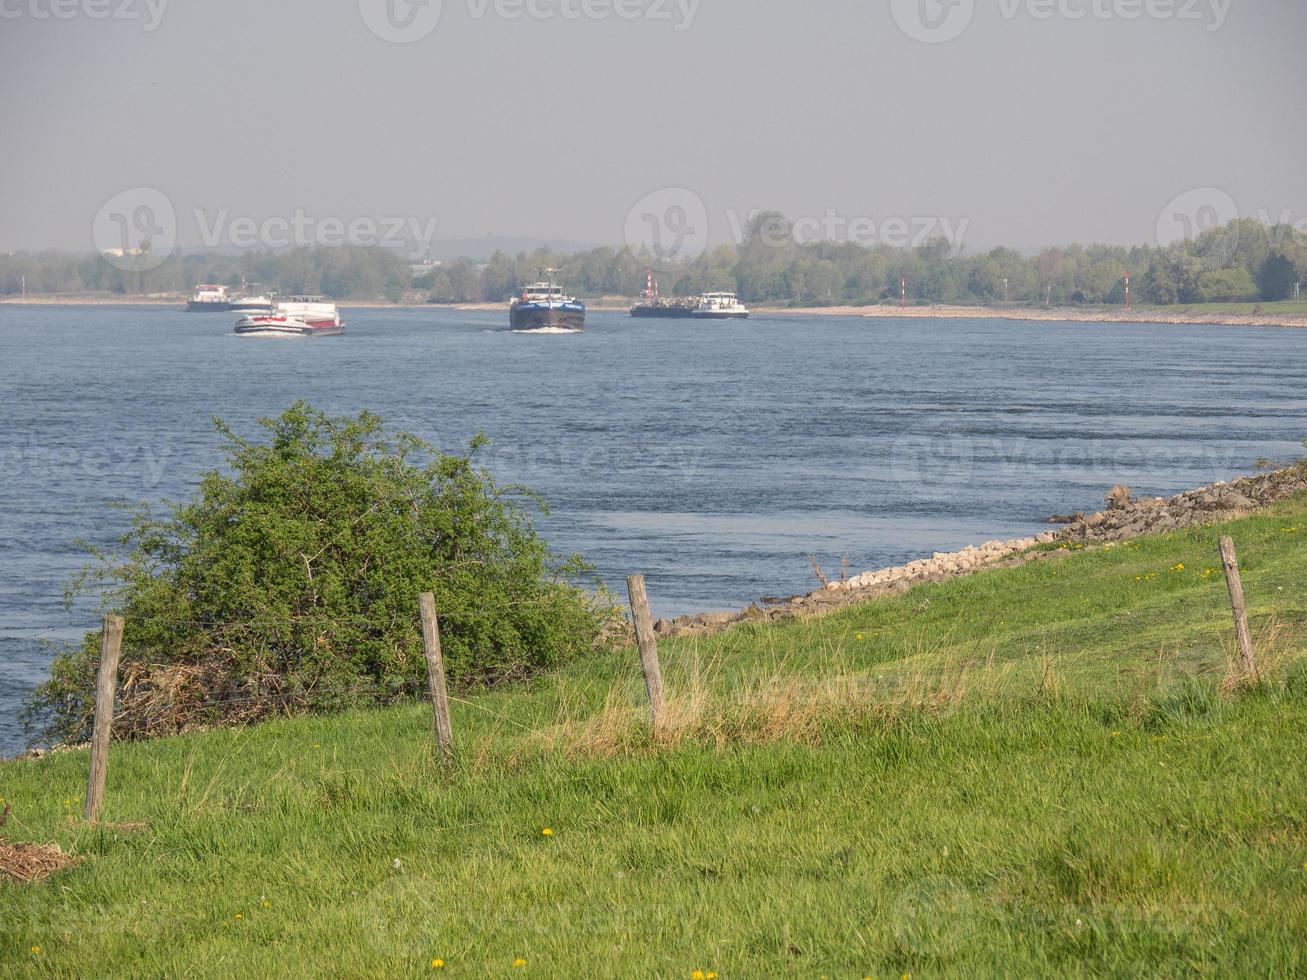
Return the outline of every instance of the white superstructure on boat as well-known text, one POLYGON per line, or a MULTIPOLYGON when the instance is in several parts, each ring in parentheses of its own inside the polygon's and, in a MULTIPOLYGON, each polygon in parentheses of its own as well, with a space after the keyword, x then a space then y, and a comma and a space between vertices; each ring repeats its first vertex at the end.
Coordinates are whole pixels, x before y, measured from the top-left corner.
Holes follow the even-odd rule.
POLYGON ((744 319, 749 317, 749 310, 739 302, 736 294, 732 292, 706 292, 700 298, 699 303, 692 313, 692 317, 706 319, 744 319))
POLYGON ((231 299, 229 306, 230 311, 241 315, 270 314, 274 312, 275 302, 271 296, 260 294, 255 295, 249 295, 231 299))
POLYGON ((187 312, 227 312, 230 308, 229 297, 225 286, 213 284, 199 284, 187 303, 187 312))

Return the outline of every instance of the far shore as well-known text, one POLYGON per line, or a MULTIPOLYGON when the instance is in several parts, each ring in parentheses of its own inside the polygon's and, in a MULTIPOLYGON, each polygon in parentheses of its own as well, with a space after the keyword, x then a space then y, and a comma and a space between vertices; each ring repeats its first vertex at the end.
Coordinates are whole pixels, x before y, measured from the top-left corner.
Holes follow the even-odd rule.
MULTIPOLYGON (((1198 307, 1158 308, 1127 311, 1121 308, 1085 307, 992 307, 938 304, 901 307, 897 305, 796 307, 756 306, 751 312, 760 317, 838 316, 877 319, 923 319, 930 320, 975 319, 1081 323, 1307 327, 1307 314, 1274 312, 1251 313, 1198 307)), ((58 295, 42 294, 20 298, 9 296, 0 298, 2 305, 79 306, 142 306, 185 307, 185 297, 171 294, 132 296, 114 294, 58 295)), ((381 300, 344 300, 337 303, 341 308, 364 309, 424 308, 459 311, 494 312, 506 310, 506 304, 489 302, 434 304, 414 302, 389 303, 381 300)), ((625 313, 633 300, 605 297, 586 301, 590 312, 625 313)))

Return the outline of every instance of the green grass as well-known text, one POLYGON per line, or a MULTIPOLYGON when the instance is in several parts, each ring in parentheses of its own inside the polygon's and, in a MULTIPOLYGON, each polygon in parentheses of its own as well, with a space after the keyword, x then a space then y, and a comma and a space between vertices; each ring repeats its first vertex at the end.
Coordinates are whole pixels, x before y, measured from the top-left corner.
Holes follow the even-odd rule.
POLYGON ((1285 300, 1272 302, 1218 302, 1164 305, 1150 304, 1135 304, 1135 309, 1162 312, 1207 313, 1233 313, 1251 315, 1258 311, 1265 314, 1296 315, 1307 314, 1307 300, 1285 300))
POLYGON ((472 696, 453 705, 459 763, 447 772, 432 760, 430 712, 420 705, 113 746, 103 826, 79 822, 86 753, 0 764, 0 792, 15 808, 4 833, 14 840, 57 841, 80 861, 40 885, 0 884, 0 975, 430 975, 436 957, 453 976, 771 976, 1290 976, 1307 972, 1307 765, 1307 675, 1300 653, 1307 638, 1307 500, 1294 500, 1254 518, 955 580, 826 617, 661 644, 676 724, 654 745, 643 721, 642 684, 632 650, 608 654, 512 689, 472 696), (1215 550, 1219 533, 1235 535, 1260 653, 1274 677, 1257 689, 1223 693, 1233 631, 1215 550))

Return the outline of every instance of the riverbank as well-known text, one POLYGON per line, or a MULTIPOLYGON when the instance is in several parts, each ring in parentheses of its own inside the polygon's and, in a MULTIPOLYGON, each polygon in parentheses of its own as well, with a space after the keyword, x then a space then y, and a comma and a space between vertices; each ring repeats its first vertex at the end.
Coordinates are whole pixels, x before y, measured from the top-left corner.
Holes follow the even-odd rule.
MULTIPOLYGON (((916 319, 935 320, 972 319, 1115 324, 1136 324, 1307 327, 1307 313, 1283 312, 1273 309, 1259 313, 1222 308, 1207 309, 1191 306, 1174 309, 1146 309, 1127 312, 1119 308, 1054 307, 1050 308, 941 305, 900 307, 896 305, 792 307, 753 306, 752 315, 764 317, 861 317, 869 319, 916 319)), ((71 296, 0 297, 0 305, 75 306, 173 306, 184 308, 187 297, 180 294, 153 294, 141 296, 123 296, 114 293, 71 296)), ((411 297, 397 303, 381 300, 341 300, 336 303, 342 308, 365 309, 423 308, 477 312, 505 312, 508 306, 502 302, 433 304, 411 297)), ((586 301, 589 312, 626 314, 634 301, 615 296, 586 301)))
POLYGON ((72 862, 40 882, 0 881, 0 974, 29 975, 580 975, 737 976, 1045 975, 1051 973, 1181 975, 1200 965, 1214 975, 1296 976, 1307 970, 1307 877, 1300 805, 1307 792, 1300 734, 1307 722, 1302 603, 1307 554, 1294 530, 1307 521, 1303 497, 1230 523, 937 583, 821 616, 660 643, 668 719, 652 733, 637 652, 628 646, 502 690, 462 692, 452 705, 454 763, 436 760, 427 704, 293 719, 112 746, 102 824, 80 821, 87 751, 0 763, 10 843, 56 845, 72 862), (1263 683, 1251 691, 1226 678, 1233 625, 1223 579, 1208 574, 1222 533, 1238 542, 1263 683))
POLYGON ((859 315, 869 318, 974 319, 990 319, 1046 322, 1050 321, 1115 324, 1143 324, 1307 327, 1307 314, 1273 312, 1249 313, 1196 308, 1133 310, 1068 307, 1050 308, 1003 308, 964 306, 928 306, 924 307, 877 307, 861 310, 859 315))
POLYGON ((994 540, 956 552, 935 554, 903 565, 863 572, 854 576, 826 582, 823 587, 808 594, 782 598, 766 598, 741 610, 692 614, 655 622, 656 633, 667 637, 711 635, 747 622, 767 622, 828 613, 838 609, 907 592, 918 585, 963 577, 989 568, 1010 568, 1031 562, 1056 559, 1095 544, 1109 546, 1134 538, 1204 526, 1242 516, 1307 491, 1307 465, 1301 464, 1270 472, 1207 485, 1166 498, 1132 498, 1127 488, 1115 488, 1106 497, 1107 508, 1100 512, 1050 519, 1064 525, 1058 529, 1007 541, 994 540))

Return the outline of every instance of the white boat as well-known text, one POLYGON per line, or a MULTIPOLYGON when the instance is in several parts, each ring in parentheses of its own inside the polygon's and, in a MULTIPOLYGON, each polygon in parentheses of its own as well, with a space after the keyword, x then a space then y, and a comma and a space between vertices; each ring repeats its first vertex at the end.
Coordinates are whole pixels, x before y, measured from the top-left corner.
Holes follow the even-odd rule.
POLYGON ((225 286, 210 284, 201 284, 196 287, 186 306, 187 312, 227 312, 230 308, 229 297, 225 286))
POLYGON ((293 297, 288 301, 278 302, 270 313, 255 313, 241 317, 236 323, 235 334, 243 336, 286 337, 305 337, 338 335, 344 333, 345 325, 335 304, 322 301, 321 297, 293 297))
POLYGON ((270 314, 274 312, 275 303, 273 299, 265 295, 254 295, 231 299, 228 310, 242 315, 265 314, 270 314))
POLYGON ((739 302, 736 294, 732 292, 706 292, 700 298, 699 303, 690 315, 694 318, 705 319, 746 319, 749 315, 749 310, 739 302))

